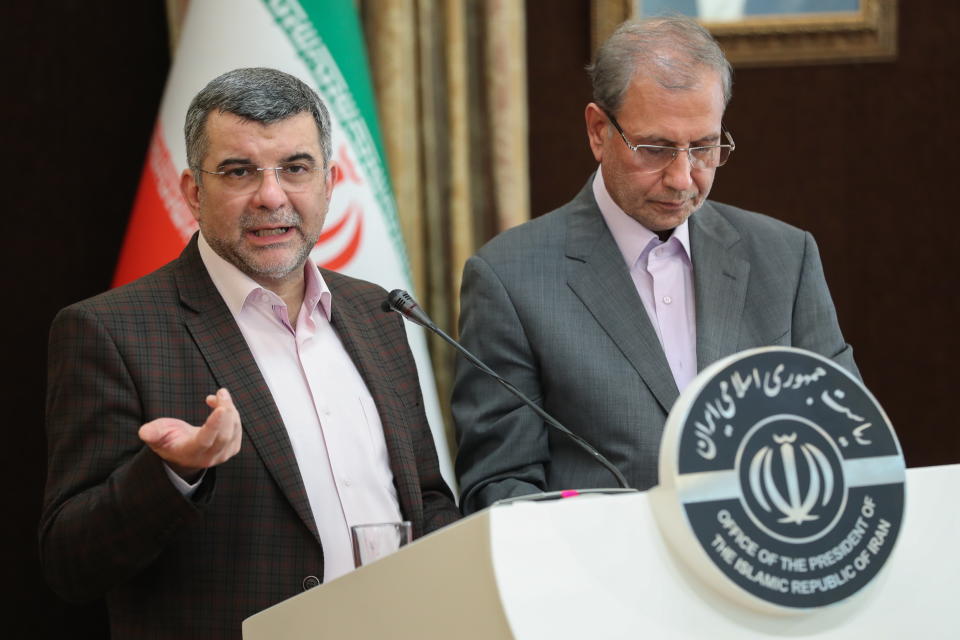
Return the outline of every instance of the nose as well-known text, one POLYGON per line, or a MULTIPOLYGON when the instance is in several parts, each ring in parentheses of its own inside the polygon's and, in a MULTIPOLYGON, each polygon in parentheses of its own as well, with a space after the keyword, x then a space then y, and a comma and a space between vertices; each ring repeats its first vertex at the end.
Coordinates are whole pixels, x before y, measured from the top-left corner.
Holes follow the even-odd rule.
POLYGON ((272 168, 261 171, 261 178, 259 186, 253 195, 253 205, 260 206, 272 210, 278 209, 288 201, 286 192, 282 187, 277 169, 272 168))
POLYGON ((688 151, 684 150, 677 153, 677 155, 669 165, 664 169, 663 180, 664 184, 672 189, 679 191, 684 191, 690 188, 693 184, 692 175, 692 168, 688 151))

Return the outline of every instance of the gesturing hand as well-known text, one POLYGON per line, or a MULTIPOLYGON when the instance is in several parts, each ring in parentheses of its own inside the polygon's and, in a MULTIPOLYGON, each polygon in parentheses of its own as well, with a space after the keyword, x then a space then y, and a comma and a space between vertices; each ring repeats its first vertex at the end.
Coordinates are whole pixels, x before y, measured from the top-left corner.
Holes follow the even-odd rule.
POLYGON ((193 482, 204 469, 220 464, 234 456, 240 449, 242 432, 240 417, 227 390, 221 387, 215 395, 207 395, 206 402, 212 411, 203 425, 196 427, 176 418, 159 418, 144 424, 139 430, 139 437, 180 476, 189 482, 193 482))

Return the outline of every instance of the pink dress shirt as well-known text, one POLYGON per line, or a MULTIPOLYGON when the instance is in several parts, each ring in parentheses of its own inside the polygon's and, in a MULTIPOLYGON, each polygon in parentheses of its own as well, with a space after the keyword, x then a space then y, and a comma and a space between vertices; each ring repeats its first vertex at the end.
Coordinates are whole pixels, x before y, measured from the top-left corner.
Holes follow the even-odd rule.
POLYGON ((353 570, 350 525, 402 521, 380 417, 364 382, 331 325, 332 296, 316 266, 309 259, 305 267, 305 296, 294 328, 289 323, 286 305, 279 296, 264 288, 213 251, 201 234, 198 242, 201 257, 213 281, 238 324, 275 401, 291 441, 323 547, 325 582, 353 570))
POLYGON ((657 235, 626 214, 613 200, 606 188, 599 167, 592 185, 594 195, 604 219, 625 261, 648 316, 662 346, 678 389, 682 391, 697 373, 695 313, 693 275, 690 247, 688 220, 677 227, 667 242, 661 242, 657 235))

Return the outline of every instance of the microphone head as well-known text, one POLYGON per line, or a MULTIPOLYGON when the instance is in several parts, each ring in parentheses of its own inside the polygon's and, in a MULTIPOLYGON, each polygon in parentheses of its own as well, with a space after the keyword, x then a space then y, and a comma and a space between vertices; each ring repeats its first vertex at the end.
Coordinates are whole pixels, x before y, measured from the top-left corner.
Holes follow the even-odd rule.
POLYGON ((388 295, 384 304, 388 305, 392 309, 404 314, 417 306, 417 304, 406 290, 398 289, 393 289, 388 295))
POLYGON ((404 291, 400 289, 391 290, 382 304, 382 309, 385 311, 395 311, 400 312, 401 308, 399 307, 398 302, 404 291))
POLYGON ((383 304, 382 308, 396 311, 412 322, 429 328, 434 326, 432 322, 429 318, 419 307, 417 303, 408 292, 400 289, 395 289, 389 293, 386 300, 383 304))

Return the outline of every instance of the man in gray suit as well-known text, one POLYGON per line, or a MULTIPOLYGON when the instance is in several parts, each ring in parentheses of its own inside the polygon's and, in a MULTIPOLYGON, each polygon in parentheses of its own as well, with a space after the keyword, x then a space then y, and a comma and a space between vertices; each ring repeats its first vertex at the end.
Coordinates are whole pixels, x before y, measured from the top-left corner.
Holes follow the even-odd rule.
MULTIPOLYGON (((590 70, 595 98, 584 110, 589 142, 599 167, 575 199, 557 210, 497 236, 468 261, 464 271, 460 330, 463 344, 562 423, 598 448, 624 475, 633 488, 646 489, 657 483, 657 458, 663 424, 681 389, 703 368, 728 354, 763 345, 789 345, 821 353, 857 374, 850 348, 842 337, 812 235, 762 215, 706 200, 717 168, 726 162, 735 146, 721 122, 731 91, 731 68, 713 38, 693 20, 674 17, 624 23, 601 48, 590 70)), ((616 486, 609 472, 494 382, 461 360, 458 365, 452 408, 459 439, 457 464, 463 512, 474 512, 502 498, 556 489, 616 486)))

